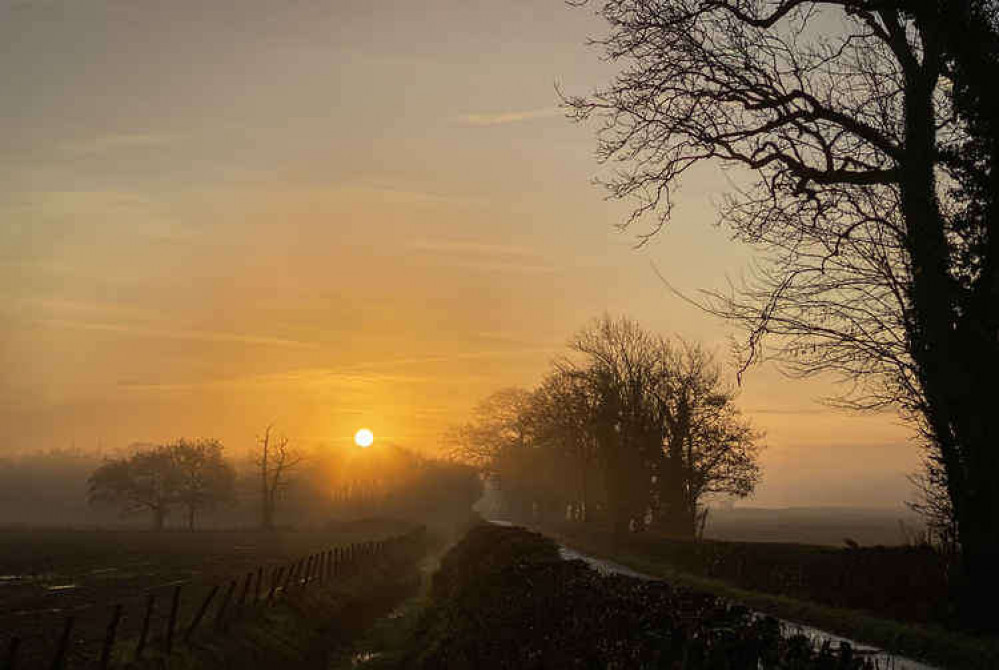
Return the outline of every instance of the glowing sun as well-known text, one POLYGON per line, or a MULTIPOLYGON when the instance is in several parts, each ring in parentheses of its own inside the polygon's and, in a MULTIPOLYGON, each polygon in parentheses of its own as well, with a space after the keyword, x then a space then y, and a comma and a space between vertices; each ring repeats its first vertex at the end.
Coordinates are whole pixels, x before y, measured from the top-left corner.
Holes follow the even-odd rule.
POLYGON ((363 448, 369 447, 374 442, 374 436, 371 430, 366 428, 362 428, 355 433, 354 440, 357 445, 363 448))

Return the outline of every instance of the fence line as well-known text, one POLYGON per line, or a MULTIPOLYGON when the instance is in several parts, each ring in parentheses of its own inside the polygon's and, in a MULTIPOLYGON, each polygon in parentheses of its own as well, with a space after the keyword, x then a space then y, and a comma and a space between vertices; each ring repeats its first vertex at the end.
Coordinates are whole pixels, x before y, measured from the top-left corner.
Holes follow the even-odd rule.
MULTIPOLYGON (((263 565, 246 573, 239 588, 240 577, 231 577, 213 585, 201 601, 182 638, 186 645, 193 640, 217 595, 225 589, 219 605, 215 612, 214 631, 224 631, 228 623, 243 614, 249 597, 249 607, 268 606, 294 592, 331 583, 338 577, 357 574, 364 559, 381 559, 404 555, 425 542, 425 528, 421 527, 413 531, 378 541, 369 541, 334 547, 293 560, 268 571, 263 565), (270 575, 268 589, 264 588, 267 571, 270 575), (230 608, 237 589, 239 594, 234 607, 230 608)), ((85 664, 105 670, 112 666, 116 644, 120 650, 119 625, 127 610, 121 601, 113 605, 98 657, 85 659, 85 664)), ((161 653, 168 656, 175 651, 175 634, 180 625, 179 614, 184 586, 195 585, 195 580, 184 580, 157 587, 173 586, 168 618, 162 636, 161 653)), ((157 594, 150 592, 144 597, 144 604, 138 611, 142 624, 131 658, 140 660, 150 647, 157 594)), ((48 666, 52 670, 63 670, 72 651, 75 614, 69 614, 63 621, 62 630, 48 666)), ((9 640, 2 670, 19 670, 24 654, 24 636, 13 635, 9 640)))

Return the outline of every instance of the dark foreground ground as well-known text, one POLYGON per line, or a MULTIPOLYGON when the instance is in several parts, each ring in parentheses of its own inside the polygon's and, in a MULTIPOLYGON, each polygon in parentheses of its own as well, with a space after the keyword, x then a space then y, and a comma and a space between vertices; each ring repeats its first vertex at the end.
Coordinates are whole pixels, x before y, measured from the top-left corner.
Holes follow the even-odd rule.
POLYGON ((312 553, 357 542, 386 538, 410 528, 410 524, 387 520, 367 520, 334 525, 311 531, 165 531, 92 531, 41 529, 0 529, 0 667, 5 663, 11 637, 20 637, 19 667, 34 668, 55 649, 67 616, 75 617, 68 667, 85 667, 88 659, 97 657, 114 605, 124 606, 117 638, 123 640, 136 637, 143 618, 143 608, 150 593, 158 598, 149 628, 155 632, 164 628, 168 615, 169 599, 175 584, 185 582, 177 621, 189 621, 211 586, 262 568, 266 577, 271 568, 312 553))
POLYGON ((747 608, 731 605, 709 593, 621 576, 603 576, 578 561, 561 561, 555 544, 543 536, 522 529, 483 525, 475 527, 445 556, 433 582, 426 608, 414 625, 404 650, 368 666, 424 669, 643 668, 724 669, 791 668, 854 669, 868 667, 847 648, 813 650, 804 637, 782 637, 777 620, 753 615, 747 608))

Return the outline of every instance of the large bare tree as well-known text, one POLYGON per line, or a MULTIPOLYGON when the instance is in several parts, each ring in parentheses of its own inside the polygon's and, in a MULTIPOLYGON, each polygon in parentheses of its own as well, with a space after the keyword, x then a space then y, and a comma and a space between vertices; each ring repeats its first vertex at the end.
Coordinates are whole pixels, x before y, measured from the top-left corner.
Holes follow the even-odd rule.
POLYGON ((622 68, 609 86, 589 96, 566 99, 577 119, 599 117, 599 157, 622 168, 606 182, 613 197, 638 197, 631 221, 653 215, 652 235, 668 220, 675 186, 693 165, 709 160, 736 169, 736 184, 720 214, 736 237, 757 247, 763 256, 752 281, 708 299, 709 308, 748 327, 747 364, 760 354, 766 339, 770 355, 798 374, 833 371, 854 384, 841 400, 861 408, 896 407, 915 420, 938 454, 958 525, 971 612, 999 597, 999 489, 993 483, 999 468, 999 426, 992 416, 994 379, 999 378, 999 233, 994 225, 999 189, 993 164, 999 148, 999 106, 992 78, 999 62, 995 0, 602 0, 599 11, 610 24, 609 34, 595 42, 622 68))

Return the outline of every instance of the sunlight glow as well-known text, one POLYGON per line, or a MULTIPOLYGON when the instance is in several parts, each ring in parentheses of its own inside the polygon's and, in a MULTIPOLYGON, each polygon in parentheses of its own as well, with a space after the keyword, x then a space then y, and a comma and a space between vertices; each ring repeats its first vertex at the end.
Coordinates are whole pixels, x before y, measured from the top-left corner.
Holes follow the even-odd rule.
POLYGON ((369 447, 374 442, 374 436, 371 430, 363 428, 356 432, 354 439, 357 445, 363 448, 369 447))

